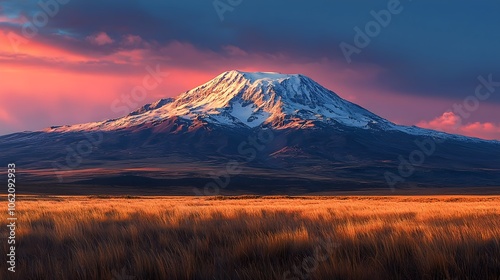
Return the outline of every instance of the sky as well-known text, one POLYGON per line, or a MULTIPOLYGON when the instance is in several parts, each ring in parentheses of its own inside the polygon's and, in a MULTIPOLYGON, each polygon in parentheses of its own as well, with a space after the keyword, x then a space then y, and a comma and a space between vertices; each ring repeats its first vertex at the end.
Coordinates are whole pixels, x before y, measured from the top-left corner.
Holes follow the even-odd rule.
POLYGON ((398 124, 412 125, 487 139, 500 139, 500 35, 497 31, 500 22, 498 1, 458 1, 391 0, 387 1, 215 0, 152 0, 148 1, 126 0, 28 0, 10 1, 0 0, 0 135, 21 131, 41 130, 49 126, 82 123, 124 116, 125 108, 130 111, 161 98, 174 97, 228 70, 298 73, 306 75, 348 100, 398 124), (152 73, 156 73, 146 92, 138 96, 134 91, 152 73))

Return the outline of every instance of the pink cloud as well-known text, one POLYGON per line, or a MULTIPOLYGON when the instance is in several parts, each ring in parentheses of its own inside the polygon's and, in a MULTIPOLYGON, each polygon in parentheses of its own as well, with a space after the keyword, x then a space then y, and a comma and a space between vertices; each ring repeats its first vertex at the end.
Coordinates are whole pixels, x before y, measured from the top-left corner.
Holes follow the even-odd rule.
POLYGON ((15 18, 11 18, 4 15, 0 15, 0 23, 20 24, 23 24, 27 22, 28 20, 25 18, 27 17, 22 16, 15 18))
POLYGON ((433 129, 455 134, 458 134, 475 137, 486 139, 500 139, 500 126, 490 122, 480 123, 482 122, 475 122, 466 124, 462 124, 462 120, 461 117, 452 112, 445 112, 440 116, 430 121, 421 121, 416 125, 425 128, 433 129))
POLYGON ((104 45, 113 43, 115 41, 111 38, 110 38, 108 34, 104 32, 100 32, 100 33, 92 35, 87 37, 87 40, 93 44, 101 46, 104 45))
POLYGON ((134 35, 128 34, 130 35, 126 35, 123 37, 122 44, 123 44, 127 46, 136 46, 142 43, 143 41, 141 37, 140 36, 134 35))
POLYGON ((0 122, 8 123, 12 124, 16 124, 18 123, 8 111, 3 108, 0 107, 0 122))
POLYGON ((247 56, 248 54, 248 53, 241 49, 237 47, 233 46, 227 46, 223 48, 229 55, 234 56, 247 56))

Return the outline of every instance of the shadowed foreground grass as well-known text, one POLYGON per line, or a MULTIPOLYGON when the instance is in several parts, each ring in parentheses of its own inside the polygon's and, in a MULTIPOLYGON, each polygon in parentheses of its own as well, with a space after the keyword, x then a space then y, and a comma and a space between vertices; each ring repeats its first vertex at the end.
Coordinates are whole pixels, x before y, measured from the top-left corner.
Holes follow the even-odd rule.
MULTIPOLYGON (((2 261, 1 279, 284 279, 500 279, 500 197, 455 196, 411 197, 306 197, 298 198, 276 197, 216 198, 160 197, 149 198, 75 197, 19 197, 17 204, 17 264, 15 273, 7 272, 6 263, 2 261)), ((7 242, 2 242, 2 248, 7 249, 7 242)))

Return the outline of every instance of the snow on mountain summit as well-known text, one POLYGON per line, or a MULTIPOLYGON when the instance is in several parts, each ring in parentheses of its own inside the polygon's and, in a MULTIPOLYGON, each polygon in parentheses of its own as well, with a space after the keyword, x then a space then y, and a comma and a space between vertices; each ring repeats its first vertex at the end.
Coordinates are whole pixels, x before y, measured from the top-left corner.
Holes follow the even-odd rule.
POLYGON ((240 74, 242 75, 253 82, 257 80, 274 80, 285 79, 295 75, 291 75, 274 72, 245 72, 233 70, 225 73, 237 74, 236 75, 240 74))
POLYGON ((304 125, 308 121, 338 122, 350 126, 363 127, 371 123, 376 123, 384 120, 377 116, 341 98, 333 92, 326 89, 309 78, 299 74, 285 74, 270 72, 252 72, 230 71, 223 73, 212 80, 179 96, 176 101, 170 104, 168 109, 171 114, 185 118, 192 119, 200 116, 207 121, 225 124, 235 124, 254 127, 264 124, 269 124, 276 128, 296 127, 304 125))

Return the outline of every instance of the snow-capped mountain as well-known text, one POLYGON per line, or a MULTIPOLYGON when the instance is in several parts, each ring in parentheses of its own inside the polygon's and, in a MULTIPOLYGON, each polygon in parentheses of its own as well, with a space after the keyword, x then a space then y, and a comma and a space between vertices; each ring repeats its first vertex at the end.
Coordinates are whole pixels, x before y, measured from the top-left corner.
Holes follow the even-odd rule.
POLYGON ((289 75, 277 73, 253 73, 234 71, 224 73, 207 83, 183 94, 167 107, 169 114, 192 119, 200 117, 209 122, 231 125, 241 125, 251 127, 269 125, 274 128, 300 127, 310 125, 307 121, 319 121, 327 123, 340 123, 346 125, 358 127, 365 127, 370 123, 385 122, 381 118, 341 98, 333 92, 326 89, 309 78, 302 75, 289 75))
POLYGON ((117 184, 123 181, 121 176, 130 174, 162 179, 165 184, 186 185, 198 184, 220 169, 225 171, 227 162, 238 162, 242 170, 232 182, 237 182, 235 187, 253 191, 258 186, 267 189, 271 185, 277 188, 303 187, 307 185, 316 190, 333 187, 387 186, 385 175, 388 171, 398 174, 411 171, 412 177, 397 175, 406 183, 439 186, 448 185, 483 186, 500 185, 500 143, 424 129, 397 125, 376 115, 361 107, 346 100, 307 77, 299 74, 230 71, 221 74, 209 82, 181 94, 176 98, 166 98, 143 106, 120 118, 91 123, 53 127, 37 132, 27 132, 0 136, 0 148, 5 158, 0 158, 0 165, 12 161, 32 172, 39 181, 41 174, 50 174, 54 167, 75 182, 95 175, 96 170, 106 170, 105 174, 114 173, 116 177, 102 181, 92 181, 92 184, 117 184), (265 130, 270 134, 267 142, 255 136, 265 130))
POLYGON ((435 137, 451 138, 470 141, 480 141, 478 139, 448 134, 431 130, 397 125, 372 113, 367 110, 340 97, 332 91, 325 88, 311 79, 301 74, 285 74, 270 72, 245 72, 233 70, 221 74, 205 84, 183 93, 176 98, 161 99, 151 104, 147 104, 123 117, 106 121, 75 125, 55 127, 45 130, 47 132, 63 132, 93 130, 102 130, 107 131, 131 128, 146 124, 157 123, 170 118, 176 117, 189 121, 202 121, 209 124, 250 128, 261 127, 267 127, 275 129, 302 128, 314 128, 317 124, 333 125, 339 124, 345 126, 366 129, 395 130, 414 135, 431 135, 435 137))
POLYGON ((261 72, 253 73, 237 71, 229 71, 221 74, 212 80, 200 86, 181 94, 175 99, 162 99, 152 104, 148 104, 122 118, 86 124, 60 127, 50 130, 61 132, 93 129, 106 130, 121 129, 173 117, 178 117, 188 120, 203 120, 209 123, 224 125, 241 126, 253 128, 264 125, 279 129, 294 127, 314 126, 310 121, 318 121, 331 124, 338 123, 349 126, 368 128, 369 123, 391 128, 393 124, 356 105, 341 98, 332 91, 328 90, 309 78, 299 74, 290 75, 270 72, 261 72))

